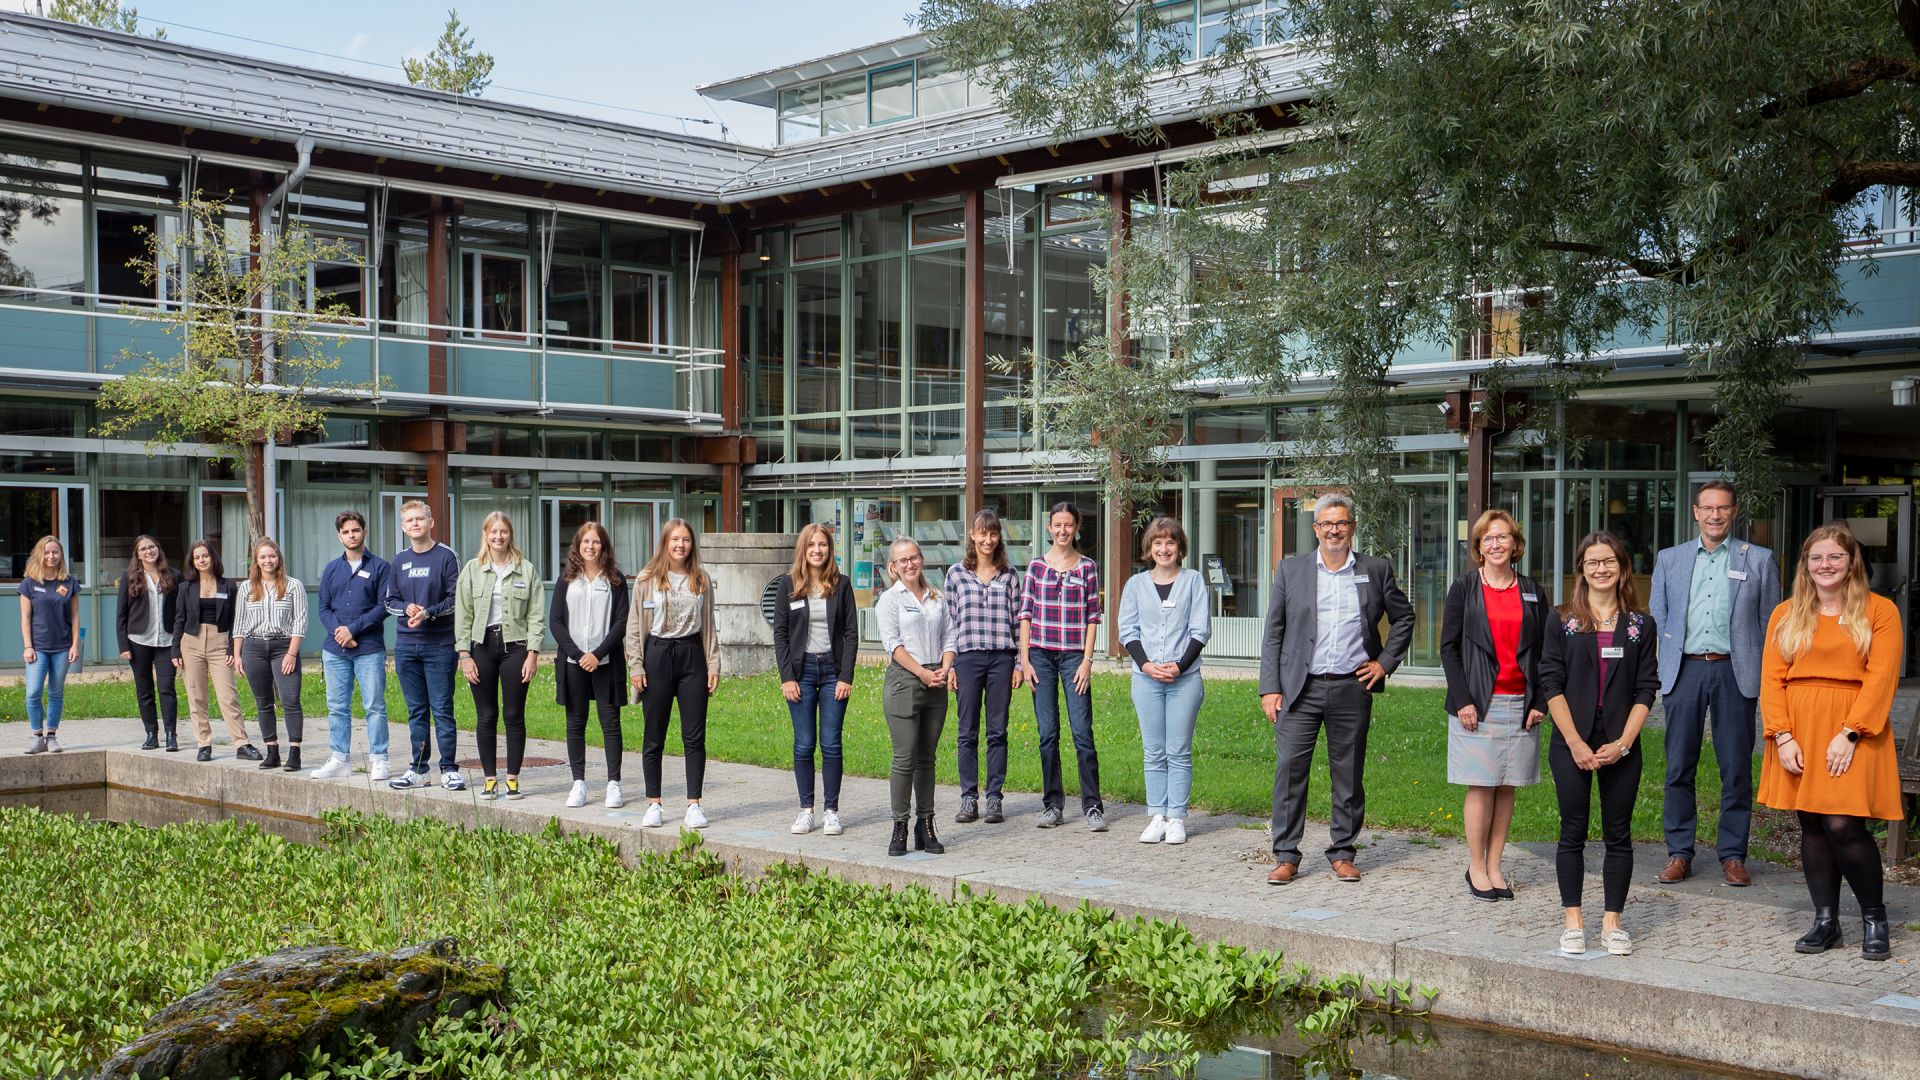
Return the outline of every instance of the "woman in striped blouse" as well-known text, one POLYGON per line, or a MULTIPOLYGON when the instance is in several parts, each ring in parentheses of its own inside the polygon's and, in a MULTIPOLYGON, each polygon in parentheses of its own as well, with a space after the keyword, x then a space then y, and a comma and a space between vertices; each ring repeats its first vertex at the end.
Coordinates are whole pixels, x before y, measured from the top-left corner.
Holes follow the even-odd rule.
POLYGON ((232 636, 232 666, 244 673, 255 698, 258 719, 267 753, 259 769, 281 767, 274 703, 276 691, 285 714, 289 745, 284 767, 287 772, 299 772, 303 717, 301 709, 299 648, 307 626, 307 605, 303 584, 286 575, 281 550, 274 540, 263 537, 256 545, 246 585, 242 590, 232 636))

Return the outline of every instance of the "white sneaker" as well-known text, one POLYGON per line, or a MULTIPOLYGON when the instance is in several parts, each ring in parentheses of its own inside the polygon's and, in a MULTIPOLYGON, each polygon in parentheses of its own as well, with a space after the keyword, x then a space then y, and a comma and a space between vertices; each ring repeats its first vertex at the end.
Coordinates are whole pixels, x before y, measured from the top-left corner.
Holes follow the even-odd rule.
POLYGON ((1165 839, 1168 822, 1164 815, 1155 814, 1139 837, 1139 842, 1146 844, 1154 844, 1161 843, 1165 839))
POLYGON ((383 782, 389 778, 389 763, 385 757, 370 757, 368 762, 369 778, 371 782, 383 782))
POLYGON ((1634 945, 1630 936, 1622 927, 1605 932, 1602 939, 1608 953, 1620 956, 1632 955, 1634 945))
POLYGON ((397 790, 408 790, 430 786, 431 780, 429 773, 410 770, 389 781, 389 788, 397 790))
POLYGON ((311 778, 317 780, 333 779, 351 775, 352 769, 348 760, 339 756, 330 756, 327 762, 312 772, 311 778))
POLYGON ((657 828, 662 826, 664 822, 664 815, 660 802, 651 802, 640 823, 641 827, 650 828, 657 828))
POLYGON ((46 746, 46 752, 59 753, 64 750, 59 743, 56 732, 49 730, 45 734, 46 746))
POLYGON ((682 823, 687 827, 696 829, 705 828, 708 824, 708 819, 697 803, 690 803, 685 812, 682 823))
POLYGON ((572 784, 564 805, 570 808, 584 807, 588 799, 587 783, 583 780, 575 780, 572 784))
POLYGON ((813 815, 811 809, 802 809, 790 828, 791 833, 797 835, 804 835, 810 832, 813 826, 813 815))
POLYGON ((1169 819, 1166 826, 1164 842, 1171 845, 1185 844, 1187 835, 1183 819, 1169 819))
POLYGON ((827 809, 823 814, 823 835, 834 836, 840 835, 845 831, 836 811, 827 809))
POLYGON ((1560 952, 1572 955, 1580 955, 1587 952, 1588 947, 1584 929, 1580 928, 1565 929, 1560 939, 1560 952))
POLYGON ((625 801, 619 783, 615 781, 609 781, 606 787, 604 802, 605 808, 619 808, 625 806, 625 801))
POLYGON ((455 770, 442 773, 441 783, 444 790, 455 791, 463 790, 467 787, 463 774, 455 770))

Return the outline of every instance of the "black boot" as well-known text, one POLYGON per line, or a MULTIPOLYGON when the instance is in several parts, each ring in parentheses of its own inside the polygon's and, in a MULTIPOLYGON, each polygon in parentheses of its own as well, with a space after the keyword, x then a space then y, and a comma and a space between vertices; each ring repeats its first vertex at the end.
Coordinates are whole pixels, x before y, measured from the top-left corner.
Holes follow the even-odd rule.
POLYGON ((1833 907, 1816 907, 1814 924, 1807 934, 1795 942, 1795 951, 1804 954, 1818 954, 1843 944, 1843 936, 1837 917, 1837 909, 1833 907))
POLYGON ((165 752, 177 752, 179 748, 175 723, 166 723, 165 728, 165 752))
POLYGON ((301 747, 297 745, 291 745, 288 750, 284 767, 284 771, 297 772, 301 770, 301 747))
POLYGON ((145 739, 139 748, 145 750, 153 750, 159 747, 157 727, 150 723, 145 726, 145 739))
POLYGON ((923 814, 916 818, 914 844, 915 850, 921 850, 934 855, 944 854, 946 850, 935 833, 933 818, 932 814, 923 814))
POLYGON ((279 751, 279 743, 269 741, 266 745, 266 754, 257 767, 263 770, 278 768, 281 764, 279 751))
POLYGON ((907 837, 908 827, 905 821, 897 821, 893 824, 891 836, 887 851, 888 856, 894 857, 904 856, 907 851, 907 837))
POLYGON ((212 760, 212 750, 211 746, 203 746, 198 748, 196 756, 196 760, 200 762, 208 762, 212 760))
POLYGON ((1863 926, 1862 957, 1867 960, 1884 961, 1890 957, 1889 925, 1885 905, 1875 907, 1862 907, 1863 926))

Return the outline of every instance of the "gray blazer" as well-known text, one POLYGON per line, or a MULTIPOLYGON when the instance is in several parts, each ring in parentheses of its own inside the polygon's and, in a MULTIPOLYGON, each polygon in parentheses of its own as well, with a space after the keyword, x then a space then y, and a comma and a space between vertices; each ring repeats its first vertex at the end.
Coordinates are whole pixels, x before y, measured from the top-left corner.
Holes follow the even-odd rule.
MULTIPOLYGON (((1317 549, 1284 559, 1275 570, 1261 653, 1260 694, 1281 693, 1283 710, 1290 709, 1299 698, 1307 678, 1317 637, 1317 549)), ((1369 579, 1356 585, 1362 613, 1364 648, 1369 658, 1378 661, 1389 675, 1405 657, 1413 637, 1415 610, 1396 582, 1392 564, 1384 558, 1356 553, 1355 574, 1369 579), (1379 624, 1384 617, 1391 625, 1384 645, 1379 634, 1379 624)), ((1375 687, 1375 692, 1383 691, 1385 682, 1375 687)))
MULTIPOLYGON (((1780 575, 1772 552, 1763 546, 1728 538, 1730 656, 1740 694, 1751 699, 1759 697, 1761 665, 1768 619, 1781 600, 1780 575)), ((1658 552, 1651 582, 1648 610, 1659 632, 1658 664, 1663 696, 1672 692, 1682 661, 1692 576, 1700 541, 1696 539, 1658 552)))

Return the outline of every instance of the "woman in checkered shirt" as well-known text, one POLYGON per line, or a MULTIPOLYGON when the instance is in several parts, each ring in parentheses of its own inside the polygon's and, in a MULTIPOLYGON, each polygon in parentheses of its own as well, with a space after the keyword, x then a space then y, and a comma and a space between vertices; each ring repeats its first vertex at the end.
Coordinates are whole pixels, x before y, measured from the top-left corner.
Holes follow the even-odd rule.
POLYGON ((1083 518, 1072 502, 1061 501, 1050 509, 1046 525, 1052 545, 1028 565, 1019 612, 1020 668, 1032 690, 1038 731, 1044 805, 1038 828, 1053 828, 1062 823, 1065 798, 1060 764, 1060 700, 1055 693, 1056 684, 1064 697, 1078 769, 1083 817, 1090 832, 1107 832, 1100 792, 1098 755, 1094 744, 1091 690, 1092 656, 1103 606, 1097 563, 1077 550, 1076 539, 1083 518))
POLYGON ((944 584, 949 626, 948 646, 956 655, 949 683, 958 693, 957 755, 962 795, 956 822, 969 823, 981 819, 978 751, 983 714, 987 745, 985 822, 1003 822, 1002 791, 1006 773, 1008 709, 1012 690, 1020 687, 1023 676, 1016 663, 1017 617, 1021 604, 1021 585, 1006 561, 1001 520, 993 509, 981 509, 972 518, 961 562, 949 567, 944 584))

